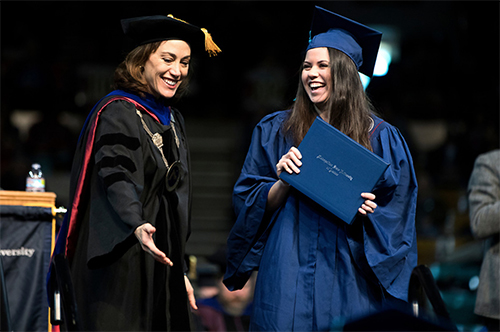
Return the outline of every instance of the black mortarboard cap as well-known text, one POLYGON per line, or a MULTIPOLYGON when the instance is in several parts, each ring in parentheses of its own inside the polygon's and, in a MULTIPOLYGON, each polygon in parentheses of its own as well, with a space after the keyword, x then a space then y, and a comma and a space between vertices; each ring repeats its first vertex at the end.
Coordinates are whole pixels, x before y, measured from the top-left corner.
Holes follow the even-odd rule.
POLYGON ((372 76, 381 39, 382 33, 352 20, 317 6, 316 5, 311 27, 310 36, 311 40, 306 50, 321 47, 328 47, 336 49, 343 52, 351 58, 357 67, 358 71, 370 77, 372 76))
POLYGON ((124 19, 121 20, 122 28, 126 36, 130 38, 136 46, 159 41, 176 39, 186 41, 189 45, 194 53, 202 53, 203 49, 208 52, 210 56, 215 55, 221 51, 213 41, 207 30, 193 25, 172 16, 154 15, 156 16, 147 16, 124 19))

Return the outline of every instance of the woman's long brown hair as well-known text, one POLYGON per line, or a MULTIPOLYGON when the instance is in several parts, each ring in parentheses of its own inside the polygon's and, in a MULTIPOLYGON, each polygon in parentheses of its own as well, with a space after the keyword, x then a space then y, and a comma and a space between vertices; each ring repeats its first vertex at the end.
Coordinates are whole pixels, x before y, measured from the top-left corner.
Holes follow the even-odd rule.
MULTIPOLYGON (((369 131, 372 123, 371 116, 374 112, 372 105, 364 90, 356 68, 352 60, 342 52, 332 48, 328 48, 330 59, 330 66, 332 82, 332 93, 327 101, 326 108, 330 114, 330 124, 354 140, 370 150, 372 150, 369 138, 369 131)), ((284 122, 283 127, 285 135, 290 135, 293 139, 295 144, 300 144, 318 114, 315 110, 314 105, 310 100, 306 92, 301 77, 300 79, 295 102, 292 107, 289 116, 284 122)), ((300 70, 302 72, 303 64, 300 70)))

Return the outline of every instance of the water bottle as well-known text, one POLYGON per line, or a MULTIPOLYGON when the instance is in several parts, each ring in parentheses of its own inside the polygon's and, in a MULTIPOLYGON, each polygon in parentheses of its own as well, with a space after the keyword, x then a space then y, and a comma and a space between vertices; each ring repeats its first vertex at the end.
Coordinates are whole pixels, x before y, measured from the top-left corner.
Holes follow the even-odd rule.
POLYGON ((35 163, 33 164, 32 164, 30 172, 28 174, 26 181, 26 191, 31 192, 44 192, 45 190, 45 180, 43 176, 40 164, 36 163, 35 163))

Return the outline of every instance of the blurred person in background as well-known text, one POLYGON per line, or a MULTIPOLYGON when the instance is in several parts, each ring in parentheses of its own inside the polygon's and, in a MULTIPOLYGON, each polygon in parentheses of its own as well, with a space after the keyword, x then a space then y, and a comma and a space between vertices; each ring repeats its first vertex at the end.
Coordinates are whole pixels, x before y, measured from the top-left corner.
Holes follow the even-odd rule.
POLYGON ((251 277, 242 289, 230 292, 223 283, 223 276, 226 269, 226 246, 222 246, 212 255, 207 260, 218 267, 218 272, 215 278, 218 291, 217 294, 209 298, 201 299, 197 301, 198 310, 195 312, 198 319, 200 331, 236 331, 240 332, 249 330, 250 316, 253 305, 253 296, 255 279, 255 275, 251 277))
POLYGON ((474 312, 483 318, 486 328, 490 331, 500 331, 500 246, 499 242, 500 232, 500 150, 497 149, 480 155, 475 160, 474 167, 469 180, 468 191, 470 224, 472 232, 475 238, 485 240, 485 252, 480 272, 475 308, 474 312))

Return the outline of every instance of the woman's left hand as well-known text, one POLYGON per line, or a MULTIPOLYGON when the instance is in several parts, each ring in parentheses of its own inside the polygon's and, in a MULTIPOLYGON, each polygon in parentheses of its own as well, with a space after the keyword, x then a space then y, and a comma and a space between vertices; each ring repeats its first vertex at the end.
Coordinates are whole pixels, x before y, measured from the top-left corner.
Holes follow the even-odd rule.
POLYGON ((194 290, 187 276, 186 275, 184 276, 186 289, 190 306, 194 309, 197 310, 198 308, 196 304, 196 300, 194 294, 194 290))
POLYGON ((370 193, 362 193, 361 196, 366 199, 359 209, 358 210, 362 215, 366 215, 369 213, 373 213, 377 207, 377 205, 374 201, 376 197, 374 194, 370 193))

